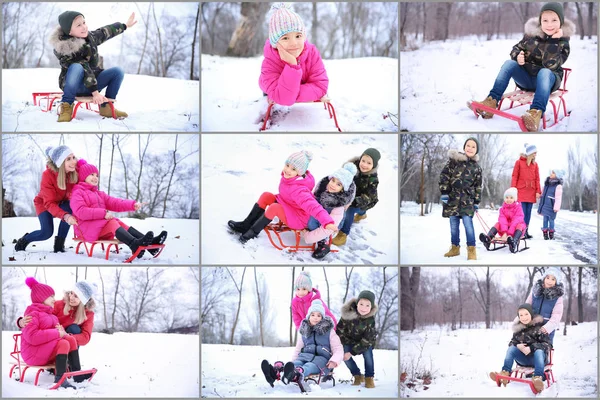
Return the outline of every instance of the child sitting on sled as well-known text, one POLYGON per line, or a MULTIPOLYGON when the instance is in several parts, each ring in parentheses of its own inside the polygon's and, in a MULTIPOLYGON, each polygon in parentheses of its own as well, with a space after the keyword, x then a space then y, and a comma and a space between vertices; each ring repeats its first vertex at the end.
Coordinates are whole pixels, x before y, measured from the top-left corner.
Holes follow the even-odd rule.
MULTIPOLYGON (((81 370, 77 341, 74 337, 68 334, 60 324, 58 318, 53 314, 55 299, 55 291, 49 286, 38 282, 32 277, 28 277, 25 282, 31 290, 31 297, 32 303, 25 311, 24 315, 31 317, 31 321, 23 328, 21 338, 21 356, 28 365, 46 365, 54 362, 56 366, 55 371, 54 383, 58 382, 67 371, 67 361, 69 364, 72 372, 81 370)), ((82 382, 92 376, 88 374, 73 376, 74 382, 82 382)), ((65 379, 60 386, 64 388, 76 388, 65 379)))
POLYGON ((532 380, 534 386, 538 393, 542 391, 544 387, 543 379, 545 366, 549 359, 551 349, 552 345, 548 334, 541 330, 544 324, 544 320, 541 315, 533 315, 532 305, 525 303, 518 307, 518 314, 519 320, 513 323, 513 337, 509 343, 501 373, 491 372, 489 375, 492 380, 496 381, 497 375, 505 387, 510 381, 506 379, 502 379, 502 376, 510 376, 513 364, 515 361, 524 366, 532 366, 535 368, 532 380))
MULTIPOLYGON (((306 316, 311 305, 314 300, 322 300, 321 297, 320 291, 312 286, 312 282, 310 274, 308 271, 301 271, 294 283, 295 295, 291 302, 292 316, 296 329, 299 329, 302 322, 306 316)), ((337 320, 325 303, 323 303, 325 314, 332 319, 335 329, 337 325, 337 320)))
POLYGON ((297 342, 292 360, 284 365, 280 360, 273 365, 266 360, 262 361, 261 368, 268 383, 273 387, 273 382, 280 379, 285 385, 294 382, 302 384, 303 378, 313 374, 321 374, 326 375, 340 364, 344 356, 342 344, 335 330, 333 321, 325 312, 324 303, 320 300, 313 300, 307 314, 301 323, 297 342))
POLYGON ((498 222, 491 228, 487 235, 483 233, 480 234, 479 238, 488 250, 492 240, 499 234, 501 239, 506 241, 512 254, 518 252, 518 245, 526 226, 524 219, 524 214, 521 205, 517 200, 517 188, 511 187, 504 192, 504 202, 502 206, 499 210, 498 222))
POLYGON ((555 221, 557 214, 560 210, 562 201, 563 183, 562 179, 565 173, 564 171, 556 169, 550 171, 550 175, 546 178, 537 213, 543 216, 543 225, 542 229, 544 238, 546 240, 554 240, 555 226, 555 221))
MULTIPOLYGON (((167 231, 162 231, 159 236, 154 237, 153 232, 149 231, 145 235, 114 217, 110 211, 121 212, 139 210, 144 204, 132 200, 128 200, 112 197, 98 189, 98 169, 93 165, 88 163, 82 158, 77 163, 77 170, 79 178, 79 182, 73 189, 71 197, 71 208, 78 221, 76 233, 82 235, 82 239, 89 243, 98 240, 110 240, 115 238, 126 244, 134 254, 140 246, 147 246, 153 244, 163 244, 167 237, 167 231)), ((154 255, 161 249, 149 249, 150 254, 154 255)), ((141 251, 136 258, 141 258, 145 251, 141 251)))
POLYGON ((286 160, 281 176, 279 187, 279 194, 275 195, 269 192, 264 192, 260 197, 244 221, 238 222, 232 220, 228 221, 229 228, 235 232, 242 233, 239 240, 244 245, 248 240, 256 238, 261 231, 276 217, 291 229, 300 230, 306 228, 310 217, 314 217, 325 228, 332 231, 337 231, 337 226, 332 218, 327 212, 317 201, 312 192, 315 185, 315 179, 308 169, 308 165, 312 159, 312 155, 310 151, 303 150, 292 154, 286 160))
MULTIPOLYGON (((524 90, 535 92, 530 109, 521 117, 528 131, 537 131, 542 117, 545 111, 550 94, 560 87, 564 73, 562 66, 566 61, 570 53, 569 39, 575 32, 575 23, 565 19, 562 3, 554 2, 543 5, 539 16, 529 19, 524 26, 525 33, 523 39, 514 46, 510 54, 511 60, 506 60, 498 74, 494 84, 486 99, 480 102, 484 106, 496 108, 512 77, 518 87, 524 90)), ((492 118, 494 114, 481 110, 474 110, 484 118, 492 118)))
POLYGON ((321 57, 317 48, 306 40, 306 31, 304 23, 300 16, 292 10, 291 5, 276 2, 271 8, 269 22, 269 38, 265 41, 264 54, 259 81, 260 88, 268 97, 269 101, 286 106, 290 106, 298 102, 311 102, 322 99, 327 93, 329 80, 321 57))
MULTIPOLYGON (((332 217, 335 225, 341 228, 346 210, 351 204, 355 197, 356 191, 356 186, 353 180, 357 171, 356 165, 348 162, 341 168, 335 171, 330 175, 323 178, 317 185, 314 191, 314 195, 317 200, 332 217)), ((323 228, 316 219, 311 216, 308 222, 307 229, 304 234, 304 240, 309 244, 318 243, 317 247, 312 255, 313 258, 320 259, 324 258, 330 251, 330 246, 327 242, 327 238, 336 232, 323 228)))

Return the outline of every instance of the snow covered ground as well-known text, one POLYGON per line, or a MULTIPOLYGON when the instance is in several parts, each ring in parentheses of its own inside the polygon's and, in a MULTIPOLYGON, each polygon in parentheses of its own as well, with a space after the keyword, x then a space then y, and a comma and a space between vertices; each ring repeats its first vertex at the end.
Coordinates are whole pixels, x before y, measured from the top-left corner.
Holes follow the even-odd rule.
MULTIPOLYGON (((291 360, 294 348, 288 347, 232 346, 228 345, 202 344, 201 349, 202 375, 201 379, 202 389, 202 397, 240 397, 253 398, 276 397, 301 397, 301 392, 296 384, 285 385, 279 381, 274 383, 275 387, 271 388, 265 379, 260 366, 263 359, 267 359, 271 363, 278 361, 286 362, 291 360)), ((311 392, 305 394, 310 397, 331 397, 398 398, 398 351, 386 350, 374 350, 375 378, 375 388, 369 389, 350 385, 352 376, 345 364, 337 367, 334 372, 336 383, 335 388, 330 381, 319 386, 310 382, 311 392)), ((364 365, 361 355, 354 358, 360 370, 364 373, 364 365)))
MULTIPOLYGON (((344 162, 355 156, 360 156, 365 149, 375 146, 383 155, 379 163, 378 205, 367 212, 367 218, 353 225, 347 243, 336 253, 330 253, 320 263, 351 264, 398 264, 398 176, 397 172, 398 154, 398 135, 379 134, 365 135, 219 135, 202 135, 201 217, 202 221, 202 264, 294 264, 319 262, 311 257, 311 251, 294 252, 280 251, 271 245, 264 232, 243 246, 238 242, 238 235, 231 234, 227 226, 227 220, 243 220, 264 191, 278 193, 280 174, 287 155, 302 149, 313 151, 313 158, 309 168, 316 182, 341 167, 344 162)), ((289 232, 283 235, 285 243, 293 243, 294 235, 289 232)))
MULTIPOLYGON (((495 40, 487 41, 475 36, 457 40, 437 41, 426 44, 416 51, 404 51, 400 53, 401 67, 400 85, 401 107, 401 129, 412 132, 425 131, 468 131, 479 132, 502 131, 520 131, 516 122, 503 118, 496 117, 487 120, 477 119, 465 103, 472 99, 480 101, 487 96, 504 61, 508 60, 512 46, 521 39, 523 35, 515 35, 510 39, 495 40)), ((569 92, 565 97, 571 116, 547 131, 552 132, 582 132, 597 131, 598 127, 598 38, 580 40, 578 36, 570 40, 571 53, 564 66, 574 70, 568 79, 567 88, 569 92)), ((528 107, 521 107, 508 112, 518 116, 522 115, 528 107)), ((507 91, 514 89, 514 83, 508 85, 507 91)), ((549 103, 549 110, 553 110, 549 103)))
POLYGON ((598 342, 597 322, 588 322, 568 327, 567 336, 563 336, 563 325, 554 335, 554 376, 557 382, 536 396, 526 384, 512 382, 506 387, 498 387, 488 376, 489 372, 501 370, 508 342, 513 335, 507 322, 492 329, 459 329, 453 332, 446 328, 432 327, 416 330, 412 333, 405 331, 400 331, 400 353, 401 373, 406 371, 411 378, 411 368, 430 370, 434 379, 425 391, 421 382, 413 390, 401 385, 401 397, 453 398, 458 397, 484 398, 493 397, 529 398, 542 397, 559 397, 564 398, 585 397, 598 398, 598 372, 597 368, 598 342))
POLYGON ((170 131, 199 132, 199 81, 194 81, 126 74, 117 98, 116 107, 128 113, 130 117, 120 120, 101 117, 97 114, 82 107, 78 109, 76 118, 68 123, 57 123, 56 106, 52 112, 43 113, 39 106, 33 106, 32 92, 51 92, 60 91, 57 80, 61 70, 57 68, 38 68, 34 69, 2 69, 2 131, 25 132, 45 131, 49 132, 62 132, 109 131, 113 132, 150 131, 170 131))
POLYGON ((25 374, 25 383, 18 382, 8 377, 10 356, 14 343, 12 335, 19 332, 2 331, 2 398, 22 397, 35 398, 94 397, 98 398, 119 397, 148 397, 157 398, 186 397, 199 398, 199 335, 190 335, 147 333, 116 333, 112 335, 94 332, 91 340, 87 345, 80 347, 80 356, 83 369, 94 368, 98 370, 91 382, 76 384, 77 390, 60 388, 56 390, 47 390, 53 383, 54 376, 44 371, 40 376, 38 386, 33 385, 36 371, 28 370, 25 374))
MULTIPOLYGON (((104 253, 99 246, 95 246, 93 257, 87 257, 83 244, 80 249, 80 254, 75 254, 76 245, 73 239, 73 229, 70 230, 65 243, 66 253, 53 253, 54 238, 45 241, 31 243, 24 252, 14 252, 13 240, 21 237, 27 232, 32 232, 39 229, 39 220, 35 217, 2 218, 2 238, 4 246, 2 248, 2 264, 16 263, 21 264, 94 264, 121 263, 131 256, 131 250, 124 244, 119 245, 120 253, 116 254, 112 249, 108 262, 104 258, 104 253)), ((167 231, 169 235, 162 252, 157 258, 153 258, 147 253, 140 259, 133 260, 133 264, 184 264, 195 265, 199 263, 199 220, 148 218, 144 220, 129 218, 121 218, 123 222, 143 232, 151 230, 157 235, 163 230, 167 231)), ((55 235, 58 229, 58 220, 54 219, 55 235)))
MULTIPOLYGON (((556 220, 556 233, 555 240, 544 240, 541 231, 543 218, 537 214, 537 205, 532 212, 529 231, 535 237, 527 242, 529 249, 515 254, 509 252, 508 247, 495 251, 487 251, 478 238, 483 229, 478 219, 474 217, 473 222, 477 244, 477 260, 468 262, 485 265, 496 264, 516 264, 520 265, 598 263, 597 215, 593 213, 578 213, 564 210, 560 211, 556 220)), ((413 202, 403 202, 400 211, 400 264, 446 264, 463 265, 467 262, 466 239, 464 228, 461 222, 460 232, 461 256, 447 258, 442 255, 450 248, 450 227, 448 218, 443 218, 441 205, 435 204, 431 213, 423 217, 419 216, 421 206, 413 202), (427 245, 428 251, 423 251, 423 245, 427 245)), ((498 210, 479 209, 479 214, 490 228, 498 221, 498 210)))
MULTIPOLYGON (((398 60, 393 58, 372 57, 338 60, 324 60, 329 80, 328 94, 335 109, 339 126, 343 132, 370 132, 397 131, 398 127, 391 122, 389 118, 383 119, 383 114, 392 113, 398 116, 398 60)), ((263 57, 245 58, 235 58, 214 56, 202 54, 201 61, 202 132, 226 131, 257 132, 261 126, 260 121, 267 110, 267 103, 258 84, 263 57)), ((334 122, 321 104, 300 103, 290 107, 277 105, 273 109, 273 124, 267 131, 337 132, 334 122)))

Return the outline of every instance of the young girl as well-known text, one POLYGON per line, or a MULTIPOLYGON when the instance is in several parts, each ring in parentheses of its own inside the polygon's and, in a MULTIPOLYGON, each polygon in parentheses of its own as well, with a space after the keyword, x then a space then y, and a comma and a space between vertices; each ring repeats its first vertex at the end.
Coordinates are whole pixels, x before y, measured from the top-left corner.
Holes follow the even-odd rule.
POLYGON ((269 37, 264 46, 264 59, 262 64, 259 85, 270 101, 285 106, 290 106, 297 102, 312 102, 326 96, 329 82, 321 56, 315 46, 306 40, 306 31, 305 26, 300 16, 292 10, 291 5, 281 3, 277 3, 271 6, 269 24, 269 37))
POLYGON ((378 163, 381 157, 380 152, 374 148, 369 148, 364 151, 360 157, 354 157, 348 161, 352 163, 357 167, 358 173, 354 177, 354 182, 356 186, 356 195, 354 200, 350 206, 346 209, 342 225, 339 232, 332 242, 337 246, 341 246, 345 244, 353 223, 366 218, 366 211, 374 207, 378 201, 378 195, 377 191, 378 183, 378 163))
POLYGON ((359 386, 364 380, 366 388, 374 388, 374 367, 373 348, 375 344, 377 333, 375 327, 375 315, 379 307, 375 304, 375 296, 373 292, 366 290, 362 290, 358 297, 350 300, 342 307, 342 315, 337 327, 337 332, 343 345, 344 357, 344 361, 354 378, 353 386, 359 386), (352 357, 363 354, 365 375, 361 375, 360 370, 352 357))
MULTIPOLYGON (((112 112, 107 99, 115 99, 124 77, 124 73, 121 68, 115 67, 104 70, 100 67, 99 59, 98 46, 136 24, 134 12, 125 24, 117 22, 89 32, 83 14, 75 11, 66 11, 58 16, 59 25, 52 33, 49 40, 54 49, 54 54, 58 58, 61 68, 59 79, 59 86, 63 92, 60 114, 57 122, 70 122, 72 118, 73 103, 77 94, 92 95, 94 104, 99 105, 100 115, 112 118, 112 112), (106 97, 99 92, 106 87, 106 97)), ((128 117, 127 113, 115 109, 115 113, 118 118, 128 117)))
POLYGON ((331 217, 317 201, 312 193, 315 183, 313 175, 307 170, 313 154, 309 151, 304 150, 292 154, 288 157, 281 175, 278 196, 268 192, 263 193, 245 220, 240 222, 228 221, 228 226, 234 231, 242 234, 238 240, 244 244, 249 240, 256 238, 261 231, 276 217, 291 229, 301 230, 307 227, 309 218, 313 216, 321 225, 330 230, 336 231, 337 227, 331 217))
MULTIPOLYGON (((348 208, 354 199, 356 191, 356 186, 353 180, 357 171, 357 167, 352 163, 346 163, 342 168, 337 170, 330 175, 323 178, 316 187, 314 193, 317 200, 332 217, 336 226, 340 227, 344 216, 345 208, 348 208)), ((324 228, 319 223, 314 217, 310 217, 307 227, 307 231, 304 231, 304 240, 309 244, 318 243, 317 247, 311 256, 317 259, 323 259, 330 251, 330 246, 327 242, 327 238, 335 232, 324 228)))
POLYGON ((545 181, 543 190, 538 207, 538 214, 543 215, 543 225, 542 229, 544 238, 546 240, 553 240, 555 231, 555 221, 557 214, 561 207, 562 199, 562 178, 564 175, 564 171, 558 170, 551 170, 549 175, 545 181))
POLYGON ((513 335, 508 348, 501 373, 491 372, 489 375, 492 380, 496 381, 498 374, 504 386, 511 382, 507 380, 502 380, 502 376, 510 376, 514 360, 524 366, 534 366, 533 384, 538 393, 542 391, 544 386, 543 380, 544 372, 544 367, 549 359, 550 351, 552 347, 548 334, 542 329, 543 319, 540 315, 535 315, 530 304, 522 304, 518 309, 518 321, 513 323, 513 335))
POLYGON ((498 221, 490 230, 487 235, 482 232, 479 237, 483 243, 487 250, 493 238, 498 234, 508 243, 510 251, 515 254, 518 250, 518 245, 521 237, 526 228, 524 217, 521 205, 517 201, 517 188, 511 187, 504 192, 504 203, 500 209, 498 221))
POLYGON ((535 145, 526 143, 523 152, 515 163, 512 174, 511 187, 516 187, 518 191, 518 196, 523 210, 525 223, 527 227, 525 238, 530 240, 532 237, 527 230, 530 222, 533 205, 541 195, 540 185, 539 168, 535 160, 537 153, 537 148, 535 145))
POLYGON ((45 151, 47 158, 46 170, 42 174, 40 190, 34 200, 35 209, 40 223, 40 230, 25 234, 15 243, 15 251, 24 251, 30 242, 48 240, 54 233, 53 217, 61 220, 58 231, 54 241, 54 252, 65 252, 64 244, 71 225, 76 224, 77 220, 72 214, 70 204, 71 190, 78 180, 76 169, 77 159, 69 147, 65 145, 55 147, 47 147, 45 151))
POLYGON ((563 307, 564 285, 560 282, 562 275, 559 269, 555 267, 550 267, 545 272, 542 279, 537 280, 532 290, 525 302, 531 304, 536 314, 540 314, 544 320, 542 331, 549 334, 551 343, 553 343, 554 334, 559 327, 563 312, 563 307))
POLYGON ((448 152, 449 159, 442 171, 439 180, 439 187, 442 194, 441 199, 443 206, 443 218, 450 218, 451 236, 451 249, 443 256, 452 257, 460 255, 460 235, 459 228, 461 219, 466 231, 468 251, 468 260, 476 260, 476 244, 472 218, 481 200, 482 180, 482 170, 477 162, 480 158, 477 154, 479 149, 479 143, 476 138, 470 137, 465 141, 462 152, 453 149, 448 152))
MULTIPOLYGON (((545 111, 550 94, 559 88, 563 78, 563 71, 562 66, 566 61, 570 53, 569 39, 575 32, 575 24, 565 19, 562 3, 547 3, 542 7, 539 17, 530 18, 525 25, 525 33, 523 39, 514 46, 510 54, 511 59, 504 63, 487 98, 480 103, 486 106, 496 108, 511 79, 522 89, 536 92, 529 110, 521 117, 528 131, 538 131, 540 120, 545 111)), ((492 118, 493 114, 480 110, 475 110, 484 118, 492 118)))
MULTIPOLYGON (((26 308, 25 314, 31 317, 31 322, 23 329, 21 339, 21 355, 26 363, 32 365, 44 365, 54 362, 56 366, 54 383, 58 382, 67 370, 67 360, 73 372, 81 370, 77 342, 75 337, 69 335, 59 323, 58 319, 53 313, 55 302, 54 298, 55 292, 50 286, 39 283, 32 277, 28 277, 25 282, 31 290, 31 296, 32 304, 26 308)), ((74 377, 75 382, 80 382, 92 376, 87 374, 74 377)), ((65 379, 60 385, 64 388, 76 388, 65 379)))
MULTIPOLYGON (((295 281, 295 296, 292 300, 291 304, 293 321, 298 330, 302 321, 306 316, 311 305, 314 300, 321 300, 321 295, 319 290, 312 287, 312 281, 309 272, 305 271, 301 271, 295 281)), ((334 330, 337 325, 337 320, 325 303, 323 303, 325 314, 330 317, 334 325, 334 330)))
POLYGON ((275 362, 275 367, 266 360, 262 361, 261 368, 267 381, 272 387, 275 380, 280 380, 285 384, 292 382, 302 383, 304 377, 314 374, 328 374, 330 369, 337 367, 343 359, 343 348, 339 338, 335 331, 333 322, 329 316, 325 314, 324 305, 321 300, 314 300, 301 324, 297 342, 292 360, 284 365, 280 362, 275 362))
MULTIPOLYGON (((148 231, 145 235, 114 217, 110 211, 122 212, 127 211, 138 211, 144 204, 130 200, 120 199, 109 196, 98 189, 98 169, 81 158, 77 163, 79 178, 79 183, 74 187, 71 200, 73 212, 79 221, 77 233, 82 235, 85 241, 90 242, 98 240, 108 240, 116 238, 127 245, 133 253, 141 246, 164 243, 167 237, 167 232, 163 230, 159 236, 154 237, 152 231, 148 231)), ((159 249, 147 250, 154 255, 159 249)), ((136 258, 141 258, 145 251, 141 251, 136 258)))

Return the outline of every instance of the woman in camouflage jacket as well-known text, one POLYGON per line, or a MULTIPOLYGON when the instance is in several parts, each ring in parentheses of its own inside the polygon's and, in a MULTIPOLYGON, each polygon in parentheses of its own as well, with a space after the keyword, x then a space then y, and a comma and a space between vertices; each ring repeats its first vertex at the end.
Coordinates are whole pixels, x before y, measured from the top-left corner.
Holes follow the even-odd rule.
MULTIPOLYGON (((98 46, 110 39, 122 33, 137 22, 133 12, 125 24, 117 22, 89 32, 83 14, 75 11, 65 11, 58 17, 59 25, 50 36, 49 42, 53 46, 55 55, 58 59, 61 67, 61 72, 59 76, 59 86, 63 92, 61 107, 58 122, 71 122, 72 106, 77 94, 92 95, 93 103, 98 104, 100 113, 103 117, 112 117, 112 111, 108 104, 108 99, 115 99, 125 74, 121 68, 115 67, 104 70, 100 65, 99 60, 98 46), (106 87, 106 97, 99 92, 106 87)), ((127 113, 115 109, 116 117, 121 118, 128 117, 127 113)))

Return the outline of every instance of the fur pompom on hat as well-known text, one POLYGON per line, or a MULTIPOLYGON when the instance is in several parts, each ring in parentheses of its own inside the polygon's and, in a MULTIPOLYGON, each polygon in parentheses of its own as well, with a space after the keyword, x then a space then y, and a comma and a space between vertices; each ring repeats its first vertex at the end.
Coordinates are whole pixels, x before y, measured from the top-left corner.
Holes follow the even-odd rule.
POLYGON ((306 173, 309 164, 313 157, 313 153, 307 150, 303 150, 292 154, 286 159, 286 164, 290 164, 291 166, 295 167, 299 175, 303 175, 306 173))
POLYGON ((505 191, 504 194, 504 199, 509 196, 513 197, 514 201, 516 202, 518 199, 518 192, 517 188, 513 187, 511 187, 505 191))
POLYGON ((334 177, 338 179, 342 184, 344 191, 347 191, 352 183, 355 176, 357 172, 357 168, 355 164, 350 162, 348 162, 343 165, 343 167, 337 170, 329 176, 329 180, 334 177))
POLYGON ((315 299, 317 300, 313 300, 309 308, 306 317, 307 320, 309 318, 312 312, 319 312, 324 319, 325 315, 325 311, 323 303, 320 299, 315 299))
POLYGON ((302 19, 297 13, 292 10, 292 5, 280 2, 272 5, 269 14, 269 40, 272 47, 275 48, 277 43, 281 37, 290 32, 301 32, 305 37, 306 33, 305 25, 302 19))
POLYGON ((42 303, 49 297, 55 295, 55 291, 49 286, 38 282, 35 278, 31 277, 27 277, 25 282, 27 286, 31 289, 31 299, 33 303, 42 303))
POLYGON ((87 177, 88 176, 93 173, 94 173, 98 174, 99 172, 96 166, 95 166, 91 164, 87 163, 87 161, 83 159, 79 159, 77 163, 77 170, 79 177, 79 182, 84 182, 87 177))
POLYGON ((312 291, 312 281, 310 275, 310 273, 306 271, 301 271, 297 278, 296 278, 294 286, 294 289, 305 289, 309 291, 309 292, 312 291))
POLYGON ((558 16, 560 21, 560 26, 562 27, 564 23, 564 9, 562 4, 558 2, 551 2, 543 5, 540 12, 539 21, 540 26, 541 24, 542 13, 546 11, 551 11, 555 12, 558 16))
POLYGON ((56 167, 60 168, 64 161, 69 155, 73 153, 69 147, 65 145, 59 145, 61 146, 54 147, 50 146, 46 148, 45 153, 48 158, 53 162, 56 167))

